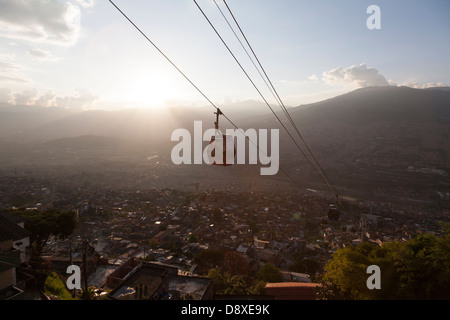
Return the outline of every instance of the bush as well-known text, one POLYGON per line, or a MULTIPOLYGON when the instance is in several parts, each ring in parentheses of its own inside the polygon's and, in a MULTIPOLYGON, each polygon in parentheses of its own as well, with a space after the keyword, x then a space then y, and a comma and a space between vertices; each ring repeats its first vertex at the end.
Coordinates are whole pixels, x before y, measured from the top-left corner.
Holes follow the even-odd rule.
POLYGON ((73 298, 72 295, 66 287, 65 285, 57 273, 53 272, 50 272, 47 277, 44 284, 44 291, 47 295, 51 295, 56 296, 62 300, 76 300, 76 298, 73 298))

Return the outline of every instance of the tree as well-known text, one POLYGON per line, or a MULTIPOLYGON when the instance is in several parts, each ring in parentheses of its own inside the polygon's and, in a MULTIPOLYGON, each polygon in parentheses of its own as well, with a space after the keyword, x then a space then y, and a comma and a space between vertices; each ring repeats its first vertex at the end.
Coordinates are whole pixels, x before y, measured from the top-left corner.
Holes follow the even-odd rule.
POLYGON ((266 294, 265 285, 266 287, 266 282, 259 280, 260 281, 256 281, 250 291, 250 294, 261 295, 262 295, 266 294))
POLYGON ((370 265, 368 258, 364 253, 367 248, 362 248, 367 243, 363 243, 355 247, 348 246, 335 252, 332 258, 324 268, 325 274, 323 278, 323 283, 330 283, 330 286, 335 286, 334 295, 338 292, 341 297, 345 299, 353 299, 351 298, 365 299, 364 294, 370 291, 365 287, 367 278, 366 269, 368 265, 370 265))
POLYGON ((26 216, 27 220, 25 223, 25 228, 32 233, 31 237, 32 246, 34 249, 36 254, 40 255, 46 243, 51 236, 53 236, 59 239, 64 239, 71 235, 77 226, 77 220, 74 212, 68 211, 64 211, 57 209, 50 209, 42 212, 36 211, 21 213, 26 216))
POLYGON ((227 286, 224 291, 224 294, 233 294, 237 295, 248 294, 251 289, 250 290, 251 285, 250 280, 245 277, 241 275, 235 275, 230 278, 228 278, 227 286))
POLYGON ((190 243, 194 243, 198 242, 198 240, 197 236, 191 233, 189 236, 188 240, 190 243))
POLYGON ((199 269, 204 271, 205 272, 210 269, 218 267, 222 265, 224 258, 224 253, 221 251, 213 249, 208 249, 206 250, 202 250, 201 252, 194 256, 193 261, 194 263, 198 265, 199 269))
POLYGON ((266 263, 257 271, 256 276, 257 279, 267 282, 281 282, 283 281, 283 277, 281 272, 279 268, 275 267, 274 265, 270 263, 266 263))
POLYGON ((224 256, 224 260, 223 264, 224 270, 230 274, 232 276, 237 275, 241 275, 246 276, 250 275, 250 268, 247 260, 243 255, 238 252, 234 251, 227 251, 224 256))
POLYGON ((223 273, 219 269, 215 268, 211 268, 208 272, 207 277, 211 279, 212 285, 216 293, 220 293, 224 292, 227 286, 227 280, 223 273))
POLYGON ((448 227, 444 227, 442 236, 437 236, 430 234, 422 234, 405 242, 394 241, 386 243, 381 246, 366 243, 362 243, 354 247, 350 246, 337 250, 332 258, 324 268, 324 273, 321 278, 323 286, 322 298, 363 299, 450 299, 450 233, 448 227), (367 288, 366 281, 369 276, 366 272, 369 265, 378 265, 381 271, 381 290, 371 290, 367 288))
POLYGON ((209 270, 207 277, 211 279, 212 285, 215 293, 218 294, 236 295, 249 294, 265 294, 265 281, 256 281, 250 277, 242 275, 231 275, 222 269, 213 268, 209 270))
POLYGON ((314 275, 317 273, 320 268, 320 264, 315 260, 314 259, 306 258, 304 254, 298 253, 294 255, 294 262, 289 268, 290 271, 295 272, 306 273, 314 275))

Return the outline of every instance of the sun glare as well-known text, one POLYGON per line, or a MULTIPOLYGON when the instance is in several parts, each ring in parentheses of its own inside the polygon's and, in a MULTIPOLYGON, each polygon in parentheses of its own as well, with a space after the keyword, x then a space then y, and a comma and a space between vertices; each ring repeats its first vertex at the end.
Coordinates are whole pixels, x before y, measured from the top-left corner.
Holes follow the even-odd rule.
POLYGON ((144 107, 148 108, 157 109, 164 107, 166 101, 174 97, 173 89, 169 80, 167 77, 156 74, 145 74, 147 75, 142 75, 136 78, 136 81, 134 82, 130 91, 131 99, 135 101, 144 107))

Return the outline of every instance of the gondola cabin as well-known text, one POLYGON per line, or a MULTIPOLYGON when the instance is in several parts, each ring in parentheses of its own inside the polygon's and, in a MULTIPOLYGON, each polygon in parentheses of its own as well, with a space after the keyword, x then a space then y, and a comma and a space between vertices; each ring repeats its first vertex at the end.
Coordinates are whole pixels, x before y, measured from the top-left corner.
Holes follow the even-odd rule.
POLYGON ((329 206, 328 213, 328 219, 331 221, 339 221, 340 217, 340 209, 336 205, 332 204, 329 206))
MULTIPOLYGON (((220 134, 222 135, 218 135, 211 137, 210 144, 212 144, 215 140, 217 144, 222 145, 222 163, 211 160, 213 161, 211 161, 213 165, 217 165, 226 166, 232 165, 234 163, 234 159, 236 155, 236 149, 234 145, 234 137, 230 135, 220 134), (228 144, 233 147, 234 152, 230 154, 227 154, 227 144, 228 144)), ((215 153, 215 147, 211 152, 211 156, 214 158, 212 159, 216 158, 215 153)))

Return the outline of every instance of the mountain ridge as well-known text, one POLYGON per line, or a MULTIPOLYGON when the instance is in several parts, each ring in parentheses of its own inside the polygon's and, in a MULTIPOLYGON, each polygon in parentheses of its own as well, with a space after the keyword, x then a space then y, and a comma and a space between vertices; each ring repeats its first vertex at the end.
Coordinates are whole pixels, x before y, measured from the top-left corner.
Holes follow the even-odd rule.
MULTIPOLYGON (((409 195, 424 189, 432 198, 432 193, 437 191, 450 192, 450 92, 447 88, 372 87, 359 89, 330 99, 289 109, 290 114, 314 155, 330 179, 340 191, 359 192, 400 197, 406 197, 401 190, 409 189, 409 195)), ((205 113, 205 109, 174 108, 165 110, 90 111, 47 119, 41 116, 41 122, 27 128, 30 117, 24 123, 26 127, 12 126, 15 121, 9 120, 14 132, 4 135, 10 129, 0 128, 0 161, 5 164, 32 163, 46 165, 51 158, 53 163, 58 163, 83 165, 83 161, 100 162, 106 157, 111 161, 129 161, 143 161, 158 154, 158 163, 167 163, 166 168, 173 167, 182 170, 187 181, 195 171, 195 179, 212 172, 228 180, 237 172, 242 175, 241 169, 230 168, 222 170, 192 166, 176 167, 170 161, 170 152, 177 142, 170 141, 172 131, 184 127, 192 132, 194 119, 203 121, 203 130, 213 127, 213 111, 205 113)), ((315 170, 298 149, 272 114, 268 113, 245 118, 235 122, 241 128, 264 128, 280 130, 280 168, 298 183, 319 189, 327 188, 315 170)), ((230 126, 225 119, 221 119, 221 130, 230 126)), ((283 122, 286 117, 279 111, 279 117, 283 122)), ((286 179, 280 171, 277 176, 281 179, 286 179)), ((294 137, 296 132, 286 125, 294 137)), ((305 146, 297 139, 306 154, 305 146)))

